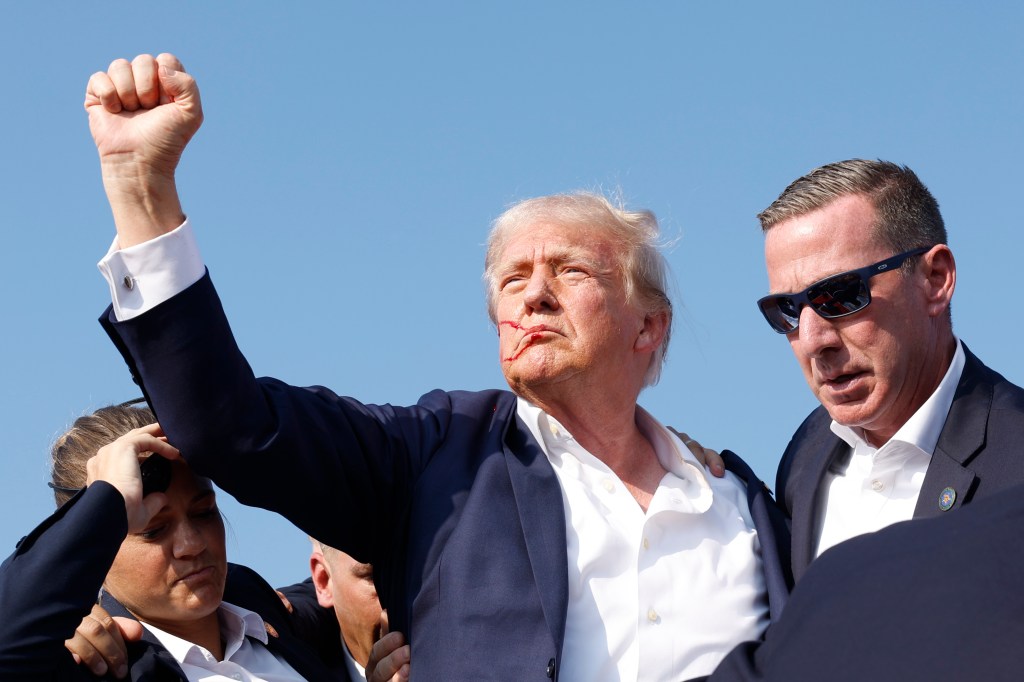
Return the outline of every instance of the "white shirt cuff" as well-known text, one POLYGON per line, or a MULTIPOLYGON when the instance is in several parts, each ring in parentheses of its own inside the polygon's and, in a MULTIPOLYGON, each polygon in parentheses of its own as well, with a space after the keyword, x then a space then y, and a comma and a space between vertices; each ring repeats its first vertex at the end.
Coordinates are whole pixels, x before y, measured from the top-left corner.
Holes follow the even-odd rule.
POLYGON ((110 289, 115 318, 119 321, 125 321, 141 315, 183 291, 196 282, 205 274, 205 267, 188 218, 175 230, 143 243, 124 249, 120 249, 116 237, 107 253, 97 265, 107 282, 110 289))

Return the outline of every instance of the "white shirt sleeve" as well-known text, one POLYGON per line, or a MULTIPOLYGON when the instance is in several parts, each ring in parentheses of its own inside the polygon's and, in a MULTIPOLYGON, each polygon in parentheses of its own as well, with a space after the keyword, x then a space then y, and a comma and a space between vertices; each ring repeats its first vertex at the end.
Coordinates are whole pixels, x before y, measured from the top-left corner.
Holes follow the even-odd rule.
POLYGON ((107 253, 97 265, 109 285, 115 317, 118 321, 128 320, 143 314, 183 291, 203 277, 205 266, 188 219, 183 224, 171 232, 137 245, 120 250, 116 237, 107 253))

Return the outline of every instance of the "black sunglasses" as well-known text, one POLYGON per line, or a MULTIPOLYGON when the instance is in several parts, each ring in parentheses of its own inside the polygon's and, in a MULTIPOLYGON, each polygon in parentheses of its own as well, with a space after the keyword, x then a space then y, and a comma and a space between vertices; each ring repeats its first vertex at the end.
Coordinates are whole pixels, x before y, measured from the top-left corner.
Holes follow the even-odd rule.
POLYGON ((871 302, 869 280, 876 275, 896 269, 909 259, 927 252, 931 247, 922 247, 899 254, 871 265, 830 276, 812 284, 802 292, 787 294, 773 294, 762 298, 757 302, 760 310, 771 327, 778 333, 787 334, 798 330, 801 308, 806 305, 824 319, 833 319, 850 315, 865 309, 871 302))

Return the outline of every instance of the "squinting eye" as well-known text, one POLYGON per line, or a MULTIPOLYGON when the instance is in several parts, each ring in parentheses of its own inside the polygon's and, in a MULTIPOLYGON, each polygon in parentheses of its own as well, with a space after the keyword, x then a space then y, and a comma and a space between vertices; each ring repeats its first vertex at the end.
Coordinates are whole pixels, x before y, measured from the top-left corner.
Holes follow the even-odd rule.
POLYGON ((158 539, 163 532, 167 526, 159 526, 159 527, 148 529, 140 533, 139 532, 139 536, 146 540, 154 540, 158 539))
POLYGON ((523 281, 522 277, 517 276, 508 278, 502 281, 499 288, 502 290, 510 286, 523 281))

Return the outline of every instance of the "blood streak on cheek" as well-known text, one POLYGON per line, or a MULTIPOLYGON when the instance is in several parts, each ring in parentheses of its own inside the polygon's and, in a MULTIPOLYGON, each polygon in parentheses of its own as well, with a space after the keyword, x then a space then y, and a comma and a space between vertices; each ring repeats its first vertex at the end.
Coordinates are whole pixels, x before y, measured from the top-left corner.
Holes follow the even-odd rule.
POLYGON ((517 323, 512 321, 501 321, 499 324, 499 332, 501 326, 507 326, 512 329, 519 330, 524 332, 524 341, 521 347, 512 355, 503 359, 504 362, 512 362, 522 355, 528 347, 541 338, 541 332, 545 330, 545 325, 538 325, 531 327, 524 327, 517 323))

